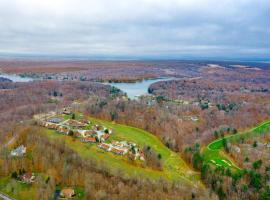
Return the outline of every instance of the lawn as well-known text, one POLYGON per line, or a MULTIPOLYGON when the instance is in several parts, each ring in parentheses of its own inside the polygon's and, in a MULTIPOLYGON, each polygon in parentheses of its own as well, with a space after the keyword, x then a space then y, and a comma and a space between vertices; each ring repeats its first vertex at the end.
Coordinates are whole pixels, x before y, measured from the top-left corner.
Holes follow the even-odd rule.
POLYGON ((75 139, 69 136, 60 134, 53 130, 46 129, 45 133, 49 138, 57 140, 64 140, 67 145, 73 150, 79 154, 82 158, 87 159, 87 158, 94 159, 99 164, 106 166, 110 171, 113 174, 121 173, 121 176, 125 178, 139 177, 154 180, 158 180, 161 178, 171 181, 184 182, 188 184, 201 186, 200 178, 199 174, 195 172, 182 160, 180 156, 163 145, 158 138, 146 131, 133 127, 93 118, 89 118, 92 124, 98 124, 103 125, 113 130, 113 133, 109 139, 108 142, 112 140, 124 140, 136 143, 138 145, 142 148, 145 146, 149 146, 161 155, 163 164, 163 171, 156 170, 143 166, 142 161, 130 162, 126 156, 115 155, 110 152, 106 152, 96 147, 96 144, 92 144, 82 143, 79 139, 75 139))
MULTIPOLYGON (((218 139, 212 142, 204 149, 203 154, 204 158, 204 162, 209 163, 215 164, 217 166, 221 166, 233 169, 240 170, 240 168, 224 153, 223 142, 223 137, 222 139, 218 139)), ((270 120, 268 120, 264 122, 255 127, 248 131, 239 133, 237 134, 231 135, 224 137, 228 142, 238 142, 242 140, 243 139, 256 136, 267 133, 269 129, 270 125, 270 120)))
POLYGON ((36 192, 35 188, 30 185, 16 181, 16 180, 10 178, 10 177, 6 177, 4 178, 0 178, 0 192, 2 192, 13 198, 17 200, 25 200, 27 199, 32 200, 36 199, 35 197, 36 192))
MULTIPOLYGON (((0 178, 0 193, 2 192, 3 194, 8 195, 8 196, 17 200, 33 200, 37 199, 36 193, 37 195, 37 189, 34 185, 30 185, 25 183, 20 182, 9 177, 3 177, 5 178, 0 178)), ((76 187, 75 190, 76 196, 73 198, 71 199, 76 200, 82 200, 84 196, 84 190, 81 188, 76 187)), ((61 188, 58 185, 56 189, 60 192, 61 188)), ((64 198, 60 198, 58 199, 62 199, 64 198)))

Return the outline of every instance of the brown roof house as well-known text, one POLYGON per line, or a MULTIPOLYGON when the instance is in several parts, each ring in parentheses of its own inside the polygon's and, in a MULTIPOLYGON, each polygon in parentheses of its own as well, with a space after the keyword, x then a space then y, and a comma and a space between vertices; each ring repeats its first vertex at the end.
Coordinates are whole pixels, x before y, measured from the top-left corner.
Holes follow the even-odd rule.
POLYGON ((119 148, 113 147, 112 150, 112 152, 118 155, 123 155, 127 153, 128 153, 128 149, 124 148, 119 148))
POLYGON ((97 146, 102 149, 107 151, 111 151, 111 145, 110 144, 102 143, 99 145, 97 146))
POLYGON ((87 138, 82 139, 83 142, 96 143, 97 142, 96 139, 97 138, 89 137, 87 138))
POLYGON ((109 134, 105 133, 105 134, 101 136, 101 141, 104 142, 111 136, 109 134))
POLYGON ((64 188, 66 189, 62 189, 60 193, 60 196, 63 198, 71 198, 75 196, 75 192, 74 189, 70 188, 64 188))
POLYGON ((77 131, 80 136, 86 138, 84 137, 88 137, 92 136, 92 137, 97 134, 96 133, 94 130, 77 130, 77 131))
POLYGON ((27 173, 26 173, 21 176, 21 180, 25 183, 33 183, 35 181, 35 177, 33 173, 29 172, 27 173))

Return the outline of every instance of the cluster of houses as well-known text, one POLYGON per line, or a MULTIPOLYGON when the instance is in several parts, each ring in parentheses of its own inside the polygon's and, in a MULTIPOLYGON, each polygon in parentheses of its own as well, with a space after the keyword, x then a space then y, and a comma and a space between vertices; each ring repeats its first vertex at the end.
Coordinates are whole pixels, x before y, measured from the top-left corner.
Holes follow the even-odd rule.
MULTIPOLYGON (((81 142, 92 143, 98 143, 97 147, 106 151, 111 152, 117 155, 124 155, 128 154, 128 156, 133 158, 134 160, 138 159, 139 160, 144 160, 144 156, 143 151, 140 150, 135 143, 124 141, 113 141, 110 143, 105 143, 109 138, 112 133, 112 130, 105 127, 101 125, 96 124, 91 126, 91 122, 86 119, 77 120, 73 119, 69 119, 65 120, 51 115, 50 118, 38 118, 37 123, 41 126, 51 129, 55 130, 60 133, 68 135, 72 135, 78 138, 80 138, 81 142)), ((63 110, 63 114, 70 115, 70 110, 63 110)))
MULTIPOLYGON (((87 142, 91 143, 104 142, 109 138, 112 133, 112 130, 100 125, 93 125, 90 129, 89 127, 91 123, 89 120, 85 119, 76 120, 74 119, 69 119, 65 120, 54 116, 55 117, 45 118, 39 118, 37 121, 38 125, 45 127, 49 129, 55 130, 61 134, 72 135, 81 139, 82 142, 87 142)), ((69 115, 71 111, 64 109, 63 114, 69 115)))
POLYGON ((100 125, 94 125, 91 130, 77 130, 75 133, 75 134, 77 137, 81 137, 83 139, 80 141, 85 142, 95 143, 98 142, 105 142, 108 138, 109 140, 110 135, 112 134, 112 130, 100 125))
POLYGON ((133 143, 125 141, 113 141, 110 143, 102 143, 98 145, 99 148, 109 152, 111 152, 117 155, 122 155, 129 154, 129 156, 132 156, 133 160, 137 160, 138 159, 144 161, 144 155, 143 151, 140 150, 135 143, 133 143))

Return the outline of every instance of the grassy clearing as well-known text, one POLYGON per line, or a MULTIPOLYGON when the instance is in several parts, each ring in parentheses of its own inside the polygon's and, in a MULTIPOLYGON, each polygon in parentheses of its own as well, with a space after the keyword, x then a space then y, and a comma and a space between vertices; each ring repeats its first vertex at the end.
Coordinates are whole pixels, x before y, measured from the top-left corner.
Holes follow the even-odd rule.
POLYGON ((157 153, 161 154, 163 163, 163 170, 161 171, 152 169, 143 165, 142 161, 137 161, 133 162, 128 160, 127 156, 118 156, 110 152, 106 152, 96 147, 96 144, 89 144, 83 143, 79 140, 65 135, 60 134, 55 131, 46 129, 45 133, 49 138, 60 141, 60 140, 65 141, 66 145, 80 155, 84 159, 90 158, 95 160, 98 164, 103 165, 111 171, 111 173, 116 174, 121 173, 121 176, 125 178, 148 178, 152 180, 158 180, 161 178, 171 181, 184 182, 193 186, 201 186, 200 178, 199 174, 191 170, 191 168, 181 159, 179 155, 173 152, 160 142, 158 138, 151 134, 143 130, 125 125, 116 124, 112 122, 105 121, 93 118, 89 118, 92 124, 101 124, 113 130, 113 133, 109 139, 108 143, 113 140, 124 140, 134 142, 142 148, 146 145, 154 149, 157 153))
POLYGON ((240 169, 224 152, 223 144, 223 140, 225 139, 229 142, 238 142, 246 138, 248 138, 264 134, 269 130, 270 124, 270 120, 268 120, 264 122, 255 127, 250 130, 249 131, 236 134, 227 136, 221 139, 216 140, 212 142, 205 148, 203 152, 204 160, 207 163, 211 163, 216 165, 217 166, 221 166, 237 170, 241 170, 240 169))
POLYGON ((4 177, 6 178, 0 178, 0 192, 2 192, 13 198, 17 200, 21 200, 30 199, 28 200, 36 199, 36 189, 30 185, 20 182, 17 181, 8 177, 4 177))
MULTIPOLYGON (((17 200, 33 200, 38 199, 37 194, 37 187, 35 187, 35 184, 31 185, 24 183, 20 182, 9 177, 3 177, 5 178, 0 178, 0 193, 2 192, 3 194, 8 195, 8 196, 17 200)), ((71 199, 76 200, 82 200, 84 197, 84 192, 83 188, 76 187, 74 190, 75 190, 76 196, 73 198, 71 199)), ((62 187, 57 186, 56 188, 60 193, 61 188, 62 187)), ((52 198, 53 196, 55 194, 52 194, 52 198)), ((60 198, 58 199, 62 199, 64 198, 60 198)))

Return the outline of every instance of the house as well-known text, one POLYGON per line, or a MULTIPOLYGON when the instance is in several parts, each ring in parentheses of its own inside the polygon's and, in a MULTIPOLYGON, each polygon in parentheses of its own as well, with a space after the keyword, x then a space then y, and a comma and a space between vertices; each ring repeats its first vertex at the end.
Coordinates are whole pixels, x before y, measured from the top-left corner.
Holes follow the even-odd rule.
POLYGON ((93 128, 92 126, 93 130, 99 131, 103 130, 102 131, 106 129, 107 128, 105 128, 101 125, 96 125, 98 124, 94 125, 93 128))
POLYGON ((101 136, 101 141, 103 141, 103 142, 107 140, 110 136, 110 134, 105 133, 105 134, 101 136))
POLYGON ((60 193, 60 196, 63 198, 71 198, 75 196, 75 192, 74 189, 70 188, 64 188, 66 189, 62 189, 60 193))
POLYGON ((140 160, 145 161, 145 156, 143 151, 140 151, 140 160))
POLYGON ((63 127, 62 125, 62 127, 58 127, 57 131, 64 134, 68 134, 70 130, 71 129, 66 128, 68 127, 63 127))
POLYGON ((190 116, 192 117, 190 118, 193 122, 197 122, 199 120, 198 117, 194 116, 190 116))
POLYGON ((62 113, 66 115, 70 115, 71 113, 71 112, 68 108, 64 108, 62 113))
POLYGON ((85 138, 86 137, 88 137, 96 135, 96 132, 92 130, 77 130, 78 135, 85 138))
POLYGON ((55 124, 58 124, 64 120, 60 118, 53 118, 48 121, 55 124))
POLYGON ((90 121, 86 119, 82 119, 78 121, 82 123, 85 124, 90 124, 90 121))
POLYGON ((97 146, 102 149, 107 151, 111 151, 111 145, 110 144, 102 143, 99 145, 97 146))
POLYGON ((57 125, 53 123, 49 122, 47 122, 45 126, 45 127, 49 129, 53 129, 56 130, 57 129, 57 125))
POLYGON ((23 145, 21 145, 15 149, 11 151, 11 156, 18 156, 16 157, 20 156, 23 156, 26 152, 26 147, 23 145))
POLYGON ((35 181, 35 177, 33 173, 27 172, 29 173, 26 173, 21 176, 21 180, 25 183, 28 183, 29 184, 34 182, 35 181))
POLYGON ((87 138, 82 139, 83 142, 96 143, 97 142, 96 139, 97 138, 89 137, 87 138))
POLYGON ((119 155, 123 155, 127 153, 128 151, 128 149, 124 148, 120 148, 112 147, 111 151, 116 154, 119 155))

